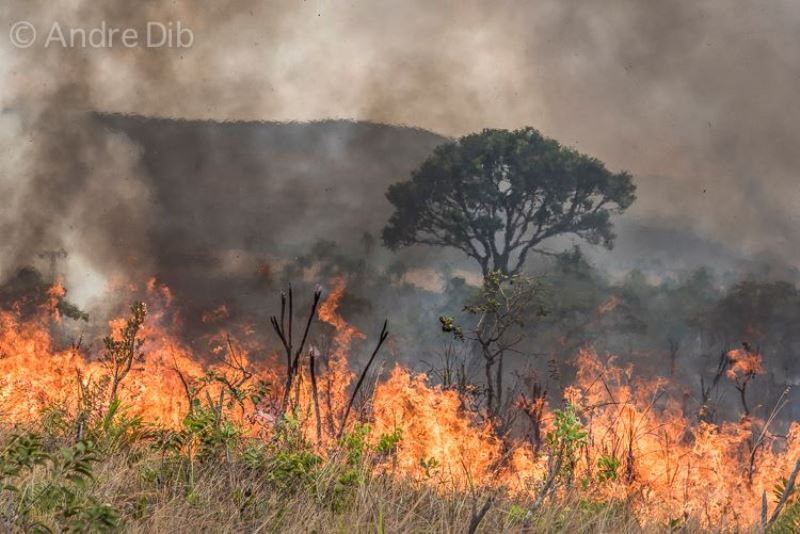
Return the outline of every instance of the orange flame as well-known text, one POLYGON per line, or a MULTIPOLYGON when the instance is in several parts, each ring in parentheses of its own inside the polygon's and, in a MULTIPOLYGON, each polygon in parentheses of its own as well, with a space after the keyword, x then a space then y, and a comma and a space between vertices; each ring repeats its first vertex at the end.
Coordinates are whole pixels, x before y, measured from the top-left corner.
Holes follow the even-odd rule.
POLYGON ((751 351, 742 349, 735 349, 728 352, 727 356, 731 365, 726 372, 726 376, 732 380, 736 380, 742 377, 754 376, 758 374, 763 374, 766 372, 764 368, 761 355, 751 351))
MULTIPOLYGON (((687 413, 679 395, 669 396, 672 385, 661 379, 635 379, 632 366, 620 367, 612 357, 605 361, 588 348, 578 353, 576 382, 564 391, 564 399, 574 406, 587 438, 575 460, 573 488, 579 492, 583 480, 592 490, 585 499, 630 501, 643 525, 662 525, 679 516, 693 517, 706 526, 742 528, 758 522, 761 495, 789 472, 800 453, 800 425, 794 423, 784 438, 765 431, 762 445, 753 453, 754 428, 764 429, 765 422, 755 419, 718 425, 696 421, 695 414, 687 413)), ((548 450, 535 450, 527 440, 501 442, 490 422, 464 408, 464 401, 455 390, 428 385, 425 374, 414 374, 398 365, 375 387, 368 418, 374 439, 399 431, 401 437, 393 459, 380 462, 379 468, 433 486, 465 489, 470 485, 501 487, 522 498, 535 498, 548 471, 548 450)), ((167 310, 174 300, 168 289, 152 280, 146 289, 150 313, 142 329, 142 359, 136 361, 119 394, 129 412, 165 426, 179 427, 190 406, 186 383, 195 384, 210 371, 233 382, 240 372, 250 380, 281 384, 279 358, 253 363, 248 352, 228 336, 212 336, 229 360, 204 366, 201 358, 170 333, 175 324, 167 310)), ((15 310, 0 312, 0 414, 5 422, 34 422, 47 407, 60 406, 74 413, 92 384, 101 384, 109 369, 101 360, 88 358, 81 347, 57 348, 49 331, 63 286, 52 288, 49 303, 35 318, 23 321, 15 310)), ((346 284, 339 279, 319 310, 319 318, 337 328, 331 353, 321 365, 318 376, 322 434, 316 432, 309 366, 302 365, 293 399, 302 429, 322 453, 333 444, 354 375, 347 364, 351 343, 365 335, 345 321, 337 309, 346 284)), ((764 372, 761 356, 748 350, 729 351, 729 378, 751 377, 764 372)), ((229 415, 256 434, 263 432, 263 405, 232 410, 229 415)), ((539 413, 542 436, 553 429, 555 411, 541 398, 534 405, 521 401, 517 405, 539 413)), ((119 335, 125 320, 111 321, 112 335, 119 335)), ((224 388, 218 380, 208 388, 224 388)), ((556 493, 569 489, 564 484, 556 493)))

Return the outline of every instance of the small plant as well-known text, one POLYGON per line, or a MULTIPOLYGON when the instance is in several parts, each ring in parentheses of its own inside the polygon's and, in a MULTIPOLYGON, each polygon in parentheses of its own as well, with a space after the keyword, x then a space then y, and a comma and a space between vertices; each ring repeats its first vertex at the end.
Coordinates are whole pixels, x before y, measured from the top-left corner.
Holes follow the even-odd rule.
POLYGON ((185 438, 184 442, 191 444, 193 454, 202 459, 211 457, 224 455, 227 459, 241 432, 237 425, 228 419, 219 420, 216 413, 213 409, 200 406, 196 408, 186 416, 183 422, 185 438))
POLYGON ((370 449, 367 440, 372 429, 369 424, 356 423, 351 431, 344 434, 340 442, 342 449, 345 454, 345 463, 341 472, 337 475, 330 501, 334 510, 340 510, 351 501, 352 494, 351 490, 364 484, 367 479, 367 470, 365 461, 370 449))
POLYGON ((546 441, 550 447, 551 453, 561 457, 561 465, 560 474, 571 480, 577 460, 577 454, 580 449, 587 445, 588 434, 585 430, 577 414, 576 408, 571 404, 567 404, 563 410, 554 410, 554 428, 546 436, 546 441))
POLYGON ((355 466, 359 465, 368 449, 366 438, 372 430, 368 424, 356 423, 351 431, 346 433, 342 439, 341 443, 347 456, 347 466, 355 466))
POLYGON ((283 424, 277 427, 279 431, 275 439, 275 444, 271 451, 272 457, 266 462, 267 479, 283 489, 295 488, 309 484, 322 463, 322 458, 313 452, 310 444, 304 437, 300 422, 295 413, 284 416, 283 424))
POLYGON ((93 480, 92 467, 99 459, 91 442, 79 442, 71 447, 64 447, 56 454, 50 454, 44 447, 40 436, 28 433, 13 436, 0 454, 0 474, 2 478, 0 492, 7 504, 0 513, 7 530, 15 527, 30 531, 41 532, 61 531, 70 532, 104 532, 113 530, 120 526, 119 514, 112 507, 100 503, 88 493, 93 480))
POLYGON ((276 453, 267 466, 268 472, 267 479, 282 488, 286 489, 309 483, 313 478, 315 472, 322 462, 321 458, 312 452, 305 450, 296 451, 286 450, 281 450, 276 453))
POLYGON ((112 336, 107 336, 104 340, 105 350, 102 359, 109 369, 111 378, 109 403, 113 404, 117 399, 121 382, 126 378, 132 368, 134 361, 143 359, 143 355, 139 352, 144 342, 138 335, 147 315, 147 306, 142 302, 136 302, 131 307, 131 315, 124 327, 119 334, 119 338, 112 336))
MULTIPOLYGON (((503 411, 504 403, 503 367, 505 355, 514 352, 524 339, 528 326, 546 314, 544 304, 544 285, 540 280, 523 274, 508 275, 500 271, 492 271, 485 274, 482 287, 464 307, 463 311, 474 318, 474 325, 466 328, 458 324, 454 318, 449 316, 441 316, 439 320, 442 330, 453 335, 456 340, 472 342, 483 359, 485 375, 485 386, 486 410, 490 419, 497 419, 503 411)), ((495 421, 501 434, 507 422, 495 421)))
POLYGON ((60 438, 71 437, 74 431, 73 421, 66 407, 62 405, 50 404, 41 411, 39 423, 45 436, 53 438, 60 438))
POLYGON ((785 502, 782 512, 767 529, 768 534, 793 534, 800 531, 800 501, 796 487, 790 487, 786 478, 783 478, 773 486, 773 496, 776 503, 785 502))
POLYGON ((247 467, 251 469, 256 469, 261 467, 264 465, 267 455, 267 446, 255 440, 253 440, 244 447, 239 456, 239 460, 247 467))
POLYGON ((381 434, 375 447, 375 451, 379 454, 388 456, 395 453, 399 444, 402 440, 402 428, 395 428, 393 432, 388 434, 386 433, 381 434))
POLYGON ((420 465, 423 469, 426 477, 429 478, 433 477, 440 466, 439 461, 435 457, 431 457, 427 459, 420 459, 420 465))
POLYGON ((621 461, 614 456, 601 456, 597 461, 598 472, 597 479, 601 482, 618 480, 618 470, 621 465, 621 461))
POLYGON ((131 447, 141 439, 147 432, 141 416, 130 416, 119 399, 115 399, 110 405, 106 414, 96 427, 90 429, 88 435, 95 439, 105 452, 112 452, 123 447, 131 447))
POLYGON ((517 524, 522 522, 525 518, 527 510, 524 508, 516 504, 512 504, 508 511, 507 519, 509 523, 513 524, 517 524))
POLYGON ((549 446, 550 452, 548 460, 548 472, 536 498, 526 514, 525 520, 526 524, 543 503, 545 499, 553 490, 558 479, 565 479, 567 483, 571 483, 577 461, 577 452, 588 443, 588 433, 583 429, 583 425, 578 417, 575 407, 568 403, 564 409, 554 411, 554 429, 547 433, 545 440, 549 446))

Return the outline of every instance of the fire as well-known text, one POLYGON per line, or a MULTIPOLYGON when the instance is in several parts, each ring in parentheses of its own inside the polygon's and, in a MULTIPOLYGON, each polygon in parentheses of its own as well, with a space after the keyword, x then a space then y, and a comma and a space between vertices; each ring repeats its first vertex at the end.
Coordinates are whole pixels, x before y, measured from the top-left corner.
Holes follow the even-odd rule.
POLYGON ((353 339, 364 339, 366 336, 356 328, 348 324, 338 312, 339 303, 344 294, 345 287, 345 283, 344 279, 340 278, 335 281, 335 284, 329 296, 320 306, 318 314, 320 319, 336 328, 336 336, 334 340, 334 355, 341 358, 346 358, 349 352, 350 345, 353 339))
POLYGON ((727 356, 730 363, 730 367, 726 372, 726 376, 732 380, 739 380, 745 377, 752 376, 765 373, 761 355, 746 349, 735 349, 728 352, 727 356))
MULTIPOLYGON (((678 400, 668 395, 668 383, 662 380, 635 380, 631 378, 631 368, 620 368, 611 361, 605 363, 590 349, 579 354, 577 384, 568 391, 570 401, 578 407, 586 421, 589 443, 581 460, 579 471, 589 476, 597 473, 599 466, 613 458, 618 469, 595 489, 599 498, 633 499, 643 519, 656 523, 682 517, 696 517, 707 525, 729 524, 748 525, 757 522, 762 492, 771 492, 773 484, 790 471, 800 452, 800 425, 793 424, 786 440, 769 435, 763 445, 752 453, 754 434, 747 422, 716 425, 703 422, 695 425, 678 400), (758 458, 758 468, 751 472, 751 454, 758 458)), ((749 372, 760 367, 751 367, 761 360, 752 355, 738 360, 749 372)))
POLYGON ((61 320, 61 315, 57 307, 59 299, 65 295, 66 293, 62 280, 58 279, 47 291, 48 299, 46 308, 53 316, 54 320, 59 321, 61 320))
POLYGON ((621 303, 621 301, 616 295, 612 295, 604 302, 598 307, 598 314, 603 315, 615 310, 621 303))
POLYGON ((75 369, 83 369, 87 365, 77 349, 56 350, 47 331, 47 324, 40 318, 22 323, 15 312, 0 312, 0 398, 0 413, 5 421, 16 422, 28 422, 34 420, 49 403, 68 403, 75 392, 75 369))
POLYGON ((425 374, 413 375, 397 365, 391 372, 389 378, 378 386, 373 401, 374 428, 377 434, 390 434, 399 429, 403 437, 398 446, 396 464, 397 471, 418 480, 429 479, 453 483, 465 490, 469 480, 478 484, 493 483, 493 472, 502 454, 500 441, 494 437, 492 427, 487 423, 480 425, 474 424, 465 416, 459 396, 455 391, 427 386, 425 374))
MULTIPOLYGON (((792 424, 786 436, 772 435, 766 422, 753 417, 718 425, 700 421, 686 406, 680 391, 665 379, 636 379, 633 368, 584 348, 577 356, 577 381, 563 392, 563 403, 573 411, 585 434, 575 455, 568 459, 572 475, 555 485, 554 498, 587 488, 584 499, 630 502, 643 524, 662 525, 674 519, 691 518, 705 525, 744 527, 758 522, 762 495, 790 472, 800 453, 800 425, 792 424)), ((472 486, 497 488, 529 500, 539 495, 552 463, 553 450, 541 444, 555 435, 558 412, 544 397, 519 400, 515 405, 539 424, 540 443, 511 434, 501 440, 489 419, 468 409, 457 391, 428 384, 427 377, 397 365, 378 385, 359 417, 371 425, 373 442, 383 435, 400 435, 393 458, 378 460, 375 467, 419 483, 464 490, 472 486)), ((191 406, 222 397, 232 386, 242 390, 260 383, 272 385, 271 393, 255 404, 224 405, 228 415, 252 435, 265 437, 284 415, 275 412, 285 369, 277 356, 256 358, 228 333, 218 332, 208 335, 221 361, 207 364, 173 334, 178 316, 169 312, 174 299, 168 289, 153 280, 147 285, 148 315, 141 332, 142 343, 129 375, 121 384, 120 398, 128 413, 160 425, 179 429, 191 406)), ((59 349, 50 333, 64 289, 59 283, 35 317, 23 321, 18 310, 0 312, 0 411, 6 424, 33 422, 48 408, 57 407, 73 412, 85 406, 87 392, 104 384, 110 371, 97 350, 74 345, 59 349)), ((318 310, 319 319, 337 329, 329 352, 314 350, 302 356, 289 407, 307 438, 322 455, 336 446, 344 412, 355 376, 347 360, 354 340, 366 337, 338 313, 346 283, 339 279, 318 310), (316 380, 317 395, 315 400, 312 378, 316 380)), ((729 351, 727 377, 743 390, 747 381, 764 372, 761 356, 748 348, 729 351)), ((119 339, 127 322, 124 317, 109 322, 112 337, 119 339)), ((217 308, 204 317, 206 324, 228 315, 226 308, 217 308)))

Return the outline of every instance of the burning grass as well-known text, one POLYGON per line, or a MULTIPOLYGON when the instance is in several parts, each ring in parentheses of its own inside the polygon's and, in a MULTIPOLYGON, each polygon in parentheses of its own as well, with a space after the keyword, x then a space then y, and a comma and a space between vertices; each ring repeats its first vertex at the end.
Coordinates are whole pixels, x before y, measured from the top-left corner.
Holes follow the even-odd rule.
MULTIPOLYGON (((534 532, 748 531, 768 522, 772 531, 793 531, 800 508, 790 474, 800 454, 800 426, 792 425, 785 437, 771 433, 770 422, 751 417, 746 406, 746 387, 762 369, 760 355, 747 348, 728 353, 718 373, 737 383, 745 413, 740 421, 715 425, 688 411, 677 389, 667 381, 634 379, 633 370, 585 349, 577 356, 577 378, 558 407, 549 405, 545 397, 519 398, 515 407, 528 415, 533 427, 528 439, 499 434, 490 416, 471 409, 459 390, 431 385, 425 376, 398 366, 371 387, 347 365, 351 341, 366 336, 347 323, 336 309, 345 287, 339 282, 324 301, 317 296, 306 320, 293 325, 295 312, 291 292, 273 322, 287 357, 256 358, 230 335, 212 335, 220 361, 206 366, 171 334, 166 312, 172 301, 167 289, 154 284, 149 287, 147 307, 135 304, 129 316, 112 322, 102 350, 92 358, 78 345, 58 349, 50 335, 59 288, 32 318, 23 319, 15 310, 0 313, 0 405, 4 426, 2 518, 9 528, 45 528, 154 530, 267 531, 401 531, 526 530, 534 532), (337 329, 328 354, 305 345, 315 316, 337 329)), ((370 363, 385 339, 385 326, 370 363)))

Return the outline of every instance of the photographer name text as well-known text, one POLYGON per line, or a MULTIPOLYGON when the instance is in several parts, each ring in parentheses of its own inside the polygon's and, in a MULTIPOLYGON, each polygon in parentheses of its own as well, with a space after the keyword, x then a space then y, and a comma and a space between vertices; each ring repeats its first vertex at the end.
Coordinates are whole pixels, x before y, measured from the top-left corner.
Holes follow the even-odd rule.
POLYGON ((29 48, 36 45, 46 48, 106 49, 117 48, 191 48, 195 40, 194 32, 181 22, 164 22, 150 21, 142 28, 112 26, 104 21, 94 27, 68 27, 55 21, 42 32, 29 21, 19 21, 12 26, 9 35, 12 44, 18 48, 29 48))

